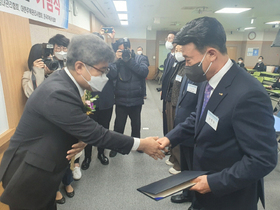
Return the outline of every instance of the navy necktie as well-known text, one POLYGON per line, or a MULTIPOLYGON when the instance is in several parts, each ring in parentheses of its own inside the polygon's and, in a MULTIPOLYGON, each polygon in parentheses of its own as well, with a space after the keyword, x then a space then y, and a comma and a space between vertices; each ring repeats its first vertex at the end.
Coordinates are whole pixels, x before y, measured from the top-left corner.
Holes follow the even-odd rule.
POLYGON ((204 99, 202 108, 200 117, 200 119, 208 102, 209 101, 211 92, 213 88, 209 85, 209 84, 208 82, 205 89, 204 98, 204 99))

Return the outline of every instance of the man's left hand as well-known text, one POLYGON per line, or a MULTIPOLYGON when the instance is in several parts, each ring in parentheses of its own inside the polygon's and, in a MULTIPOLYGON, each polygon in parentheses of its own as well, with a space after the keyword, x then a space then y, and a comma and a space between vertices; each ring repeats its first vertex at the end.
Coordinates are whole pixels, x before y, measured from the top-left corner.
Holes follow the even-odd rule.
POLYGON ((207 177, 207 175, 203 175, 198 177, 191 182, 196 183, 193 187, 188 190, 196 191, 202 194, 207 194, 205 193, 211 192, 211 190, 208 184, 207 177))
POLYGON ((65 157, 69 160, 84 149, 87 145, 87 144, 81 141, 80 141, 77 143, 72 145, 72 149, 67 151, 67 156, 65 157))

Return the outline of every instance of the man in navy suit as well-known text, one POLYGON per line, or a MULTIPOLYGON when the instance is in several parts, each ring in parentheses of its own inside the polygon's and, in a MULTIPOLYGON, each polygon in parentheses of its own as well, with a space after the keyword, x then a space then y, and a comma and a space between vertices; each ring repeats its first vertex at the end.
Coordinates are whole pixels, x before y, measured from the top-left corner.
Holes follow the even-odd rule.
POLYGON ((195 191, 196 202, 197 206, 192 206, 188 209, 213 210, 257 210, 258 198, 264 203, 263 177, 272 171, 277 163, 277 147, 271 101, 262 85, 242 69, 238 67, 236 63, 230 60, 227 54, 226 43, 226 35, 222 25, 215 18, 203 17, 191 21, 185 25, 175 37, 174 42, 183 46, 183 54, 186 60, 186 75, 194 82, 208 81, 202 84, 196 111, 182 123, 178 125, 164 137, 158 140, 164 147, 171 143, 172 147, 184 141, 190 146, 194 146, 193 169, 197 171, 209 171, 208 175, 199 176, 193 181, 197 184, 189 189, 195 191))

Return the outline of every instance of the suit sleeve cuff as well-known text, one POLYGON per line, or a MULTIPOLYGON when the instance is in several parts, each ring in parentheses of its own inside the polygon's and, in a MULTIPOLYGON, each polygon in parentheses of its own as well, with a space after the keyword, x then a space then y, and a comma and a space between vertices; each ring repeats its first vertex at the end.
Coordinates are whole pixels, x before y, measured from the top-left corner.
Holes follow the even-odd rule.
POLYGON ((134 143, 132 148, 131 151, 136 151, 138 148, 140 144, 140 139, 138 138, 132 138, 134 139, 134 143))

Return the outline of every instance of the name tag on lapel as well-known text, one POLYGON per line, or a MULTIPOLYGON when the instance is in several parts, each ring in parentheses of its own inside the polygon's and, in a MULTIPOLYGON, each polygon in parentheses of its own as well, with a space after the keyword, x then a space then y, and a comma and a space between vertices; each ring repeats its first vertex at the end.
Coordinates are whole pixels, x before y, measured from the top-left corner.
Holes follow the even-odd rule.
POLYGON ((195 94, 197 93, 197 86, 192 84, 188 84, 187 91, 195 94))
POLYGON ((206 118, 205 122, 209 124, 215 131, 217 130, 218 122, 219 122, 219 118, 210 111, 208 109, 206 118))
POLYGON ((182 76, 178 75, 177 74, 175 80, 179 82, 183 81, 182 80, 182 76))
POLYGON ((173 65, 174 68, 177 64, 176 61, 173 65))

